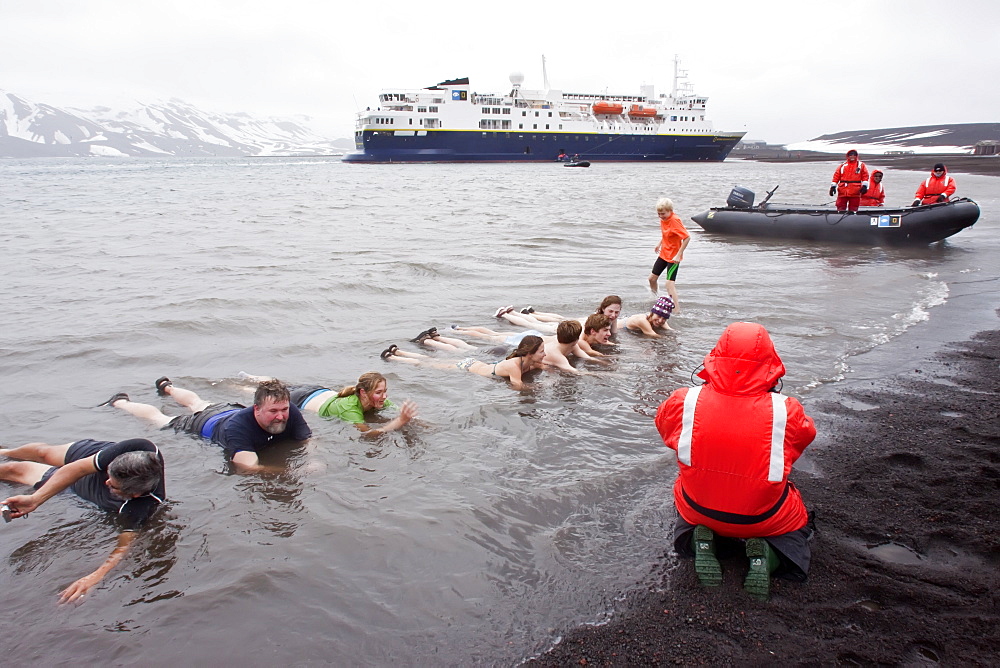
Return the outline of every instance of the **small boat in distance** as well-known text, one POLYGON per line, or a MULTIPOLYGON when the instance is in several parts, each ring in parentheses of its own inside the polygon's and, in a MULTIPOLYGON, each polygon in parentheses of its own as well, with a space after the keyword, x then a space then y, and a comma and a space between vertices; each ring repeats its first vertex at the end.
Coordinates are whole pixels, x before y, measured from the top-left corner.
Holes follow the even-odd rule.
POLYGON ((715 131, 707 117, 707 98, 694 93, 675 57, 672 92, 657 94, 653 85, 642 85, 638 95, 563 92, 549 87, 543 59, 543 90, 523 89, 524 76, 517 72, 510 76, 511 90, 500 93, 479 93, 472 89, 468 78, 446 80, 423 89, 389 89, 380 93, 378 106, 359 113, 356 120, 355 151, 344 156, 344 162, 363 163, 434 162, 551 162, 559 153, 578 154, 585 160, 649 162, 680 161, 723 161, 745 133, 715 131))
POLYGON ((974 224, 979 218, 980 210, 977 202, 964 198, 924 206, 896 208, 865 207, 856 212, 837 211, 829 208, 813 208, 766 204, 767 200, 753 207, 754 192, 738 187, 733 189, 725 207, 712 208, 691 218, 709 233, 756 237, 764 237, 885 246, 927 244, 943 240, 974 224))

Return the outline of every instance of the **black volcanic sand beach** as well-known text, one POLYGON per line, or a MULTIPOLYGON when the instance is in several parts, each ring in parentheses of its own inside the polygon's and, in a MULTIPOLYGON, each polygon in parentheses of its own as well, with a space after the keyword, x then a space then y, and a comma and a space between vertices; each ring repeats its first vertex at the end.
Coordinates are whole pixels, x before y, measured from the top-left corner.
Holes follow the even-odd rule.
POLYGON ((627 597, 609 624, 570 631, 555 648, 532 663, 545 666, 697 664, 944 665, 996 665, 1000 651, 1000 510, 996 509, 1000 485, 1000 331, 984 331, 963 342, 949 344, 927 354, 911 342, 896 350, 898 370, 843 383, 806 401, 807 412, 815 418, 821 435, 808 451, 812 472, 794 471, 792 477, 817 515, 811 574, 807 584, 775 583, 770 603, 753 602, 742 592, 743 560, 727 561, 723 586, 705 590, 697 584, 691 562, 665 558, 645 585, 627 597))

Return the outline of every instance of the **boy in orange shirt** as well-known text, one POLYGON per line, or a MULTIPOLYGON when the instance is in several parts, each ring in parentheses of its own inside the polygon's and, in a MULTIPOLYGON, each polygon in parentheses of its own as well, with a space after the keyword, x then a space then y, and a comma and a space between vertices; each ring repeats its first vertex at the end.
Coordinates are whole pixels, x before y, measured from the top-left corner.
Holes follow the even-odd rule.
POLYGON ((652 293, 657 294, 657 285, 659 277, 666 269, 666 277, 665 288, 674 303, 674 314, 679 313, 679 302, 675 284, 678 268, 690 239, 689 234, 678 215, 674 212, 673 203, 670 199, 664 197, 658 200, 656 207, 660 220, 662 238, 656 249, 658 253, 658 257, 654 264, 648 280, 652 293))

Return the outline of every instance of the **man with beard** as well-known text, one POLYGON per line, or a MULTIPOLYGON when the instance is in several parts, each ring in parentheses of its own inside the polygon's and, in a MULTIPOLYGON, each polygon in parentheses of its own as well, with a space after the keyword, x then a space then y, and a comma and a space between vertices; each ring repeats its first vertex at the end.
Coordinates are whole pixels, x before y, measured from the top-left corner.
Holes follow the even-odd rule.
POLYGON ((164 469, 163 458, 155 445, 146 439, 130 439, 116 443, 85 439, 61 445, 33 443, 10 449, 0 448, 0 455, 17 461, 0 463, 0 480, 34 486, 34 493, 9 497, 2 502, 5 520, 26 516, 55 495, 67 489, 107 511, 116 513, 121 530, 115 548, 101 566, 91 573, 77 580, 61 592, 60 603, 77 602, 122 560, 136 536, 136 532, 149 518, 165 499, 164 469))
POLYGON ((174 386, 167 377, 162 377, 155 382, 156 391, 162 396, 169 396, 192 411, 191 415, 169 417, 153 406, 131 401, 125 393, 116 394, 104 403, 149 421, 161 428, 168 428, 202 437, 221 445, 238 473, 256 473, 272 470, 260 464, 259 453, 278 440, 304 441, 311 437, 311 431, 299 409, 290 403, 289 390, 280 380, 272 379, 259 383, 254 396, 254 405, 248 408, 238 403, 210 403, 201 399, 195 392, 174 386))

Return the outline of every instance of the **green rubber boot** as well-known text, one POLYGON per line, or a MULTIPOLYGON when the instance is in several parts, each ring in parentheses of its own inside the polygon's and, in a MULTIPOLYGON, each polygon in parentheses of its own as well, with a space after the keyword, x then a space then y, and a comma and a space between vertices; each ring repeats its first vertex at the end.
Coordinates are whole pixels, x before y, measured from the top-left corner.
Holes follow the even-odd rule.
POLYGON ((701 585, 714 587, 720 585, 722 581, 722 570, 715 553, 714 534, 709 528, 703 525, 697 525, 693 533, 692 544, 695 555, 695 570, 701 585))
POLYGON ((750 563, 749 570, 744 582, 744 588, 753 598, 765 602, 769 600, 770 575, 779 566, 779 557, 764 538, 751 538, 746 541, 745 550, 750 563))

